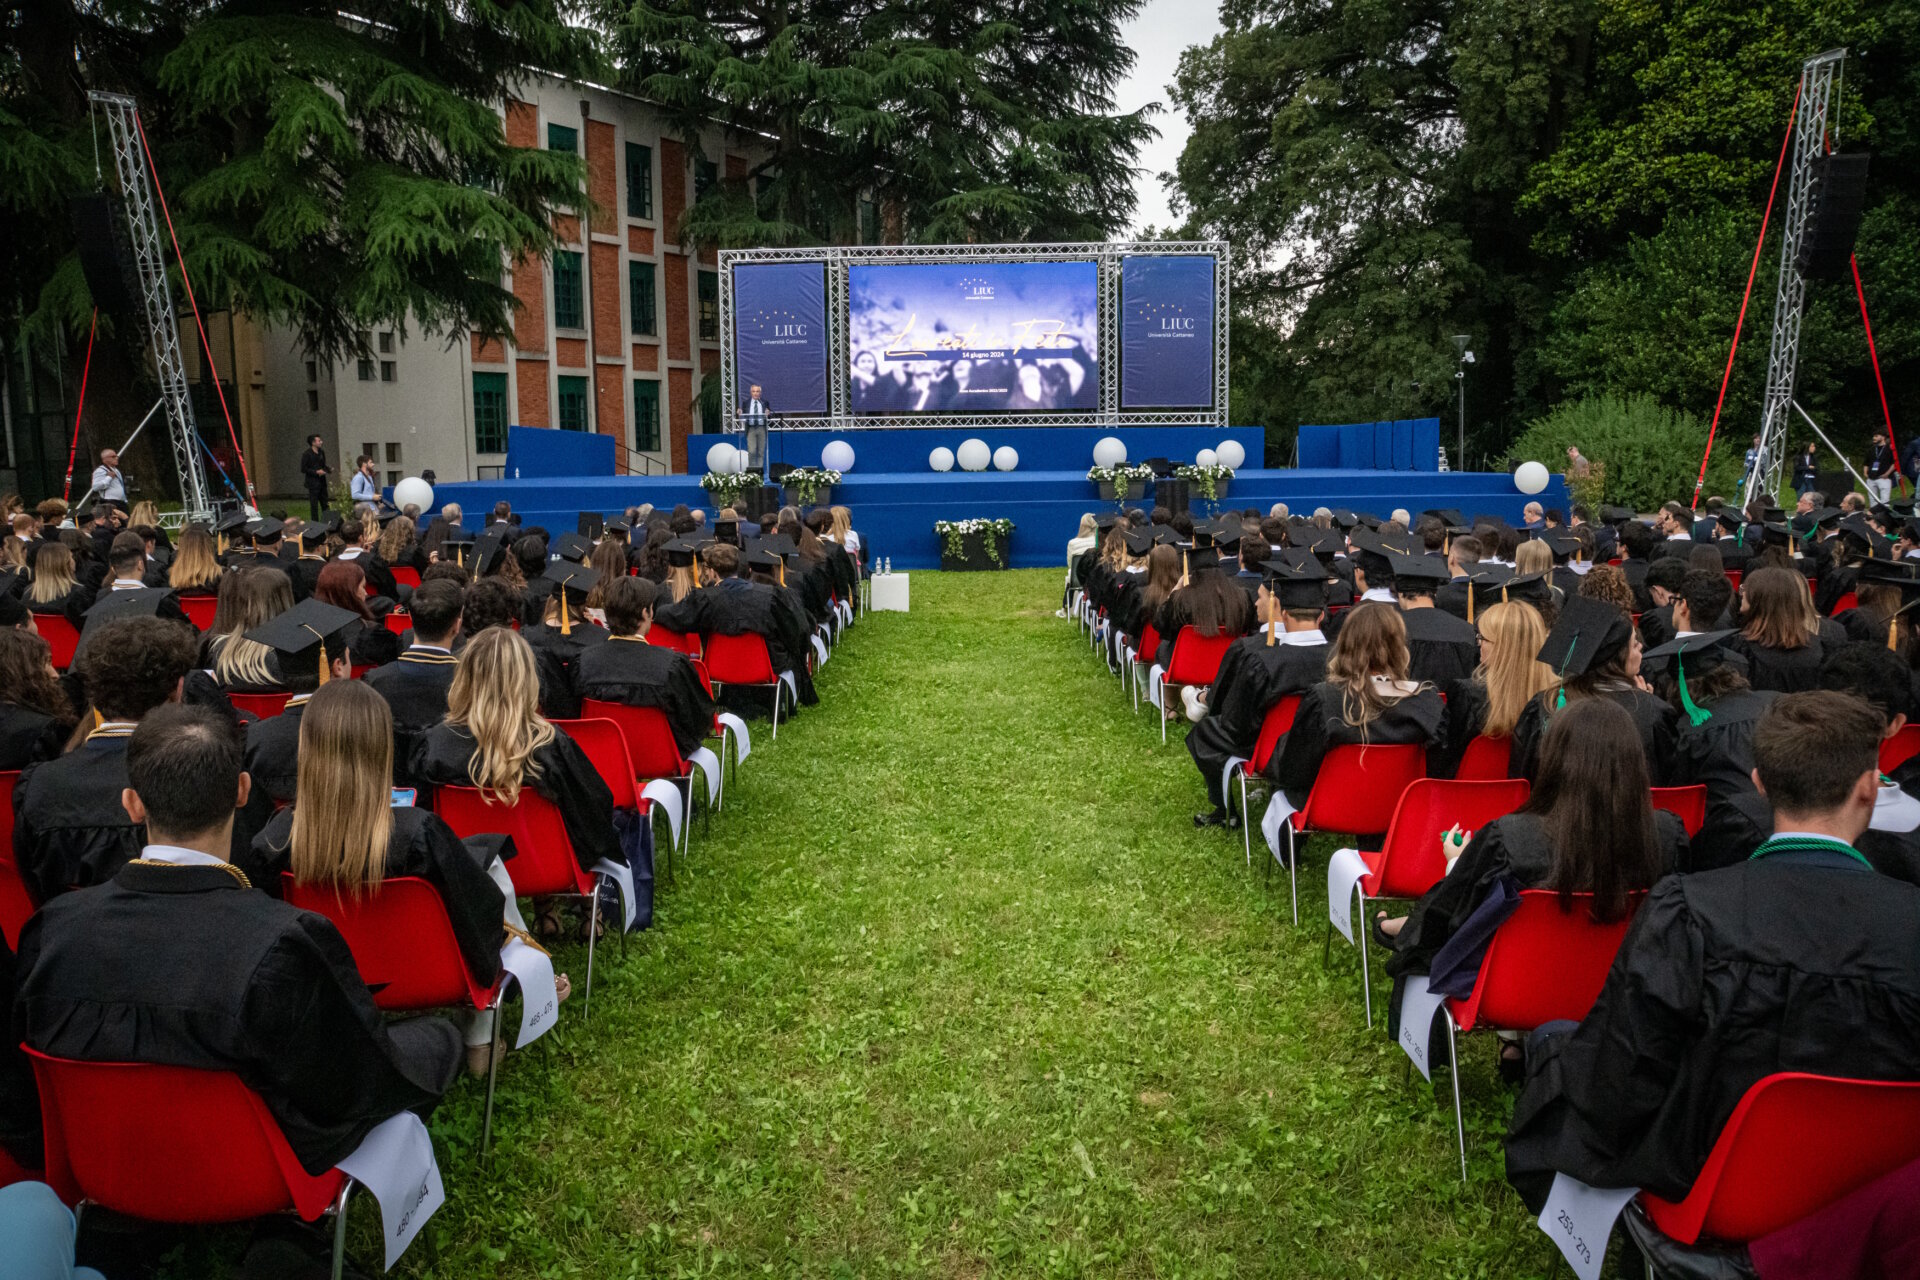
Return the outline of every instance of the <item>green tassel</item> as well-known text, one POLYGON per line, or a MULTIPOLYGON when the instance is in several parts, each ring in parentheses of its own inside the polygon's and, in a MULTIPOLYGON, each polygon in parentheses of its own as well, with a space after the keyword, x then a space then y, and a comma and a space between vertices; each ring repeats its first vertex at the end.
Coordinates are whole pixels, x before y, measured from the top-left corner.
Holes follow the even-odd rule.
POLYGON ((1684 649, 1675 655, 1677 681, 1683 710, 1693 725, 1698 727, 1711 718, 1711 712, 1697 705, 1692 698, 1688 687, 1684 670, 1684 649))

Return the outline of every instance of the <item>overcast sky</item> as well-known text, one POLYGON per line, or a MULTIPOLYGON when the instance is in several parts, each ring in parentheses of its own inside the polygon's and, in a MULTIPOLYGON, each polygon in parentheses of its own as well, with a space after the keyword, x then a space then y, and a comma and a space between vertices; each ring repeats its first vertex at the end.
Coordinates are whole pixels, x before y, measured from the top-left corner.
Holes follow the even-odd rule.
POLYGON ((1135 67, 1116 90, 1116 105, 1121 112, 1129 112, 1149 102, 1159 102, 1165 110, 1153 120, 1162 136, 1141 148, 1135 184, 1137 201, 1131 229, 1136 232, 1150 225, 1165 228, 1175 221, 1158 175, 1172 169, 1187 139, 1188 129, 1183 116, 1174 107, 1168 87, 1176 75, 1180 55, 1188 46, 1207 43, 1221 30, 1217 0, 1147 0, 1141 11, 1125 28, 1125 36, 1136 55, 1135 67))

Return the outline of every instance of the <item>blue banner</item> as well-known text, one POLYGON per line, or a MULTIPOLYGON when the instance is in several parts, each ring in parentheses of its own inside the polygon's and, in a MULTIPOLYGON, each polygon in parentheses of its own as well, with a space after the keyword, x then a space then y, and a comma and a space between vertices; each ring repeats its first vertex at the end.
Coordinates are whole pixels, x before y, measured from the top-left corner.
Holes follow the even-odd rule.
POLYGON ((827 367, 828 334, 824 264, 819 262, 744 264, 731 268, 735 325, 736 393, 740 412, 747 412, 754 385, 761 388, 761 403, 769 413, 781 414, 825 414, 828 408, 827 367))
POLYGON ((849 390, 852 410, 865 414, 1037 412, 1099 408, 1098 332, 1099 320, 1098 266, 1091 260, 859 265, 849 267, 849 390))
POLYGON ((1126 256, 1121 269, 1121 408, 1208 408, 1214 406, 1215 294, 1215 262, 1212 257, 1187 255, 1126 256))

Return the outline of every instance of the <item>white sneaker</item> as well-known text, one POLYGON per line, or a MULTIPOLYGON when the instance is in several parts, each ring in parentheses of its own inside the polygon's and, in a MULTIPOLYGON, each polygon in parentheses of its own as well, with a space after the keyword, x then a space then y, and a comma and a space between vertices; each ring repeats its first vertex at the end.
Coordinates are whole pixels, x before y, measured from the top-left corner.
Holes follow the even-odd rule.
POLYGON ((1199 690, 1192 686, 1183 686, 1181 695, 1184 703, 1187 717, 1190 722, 1197 723, 1205 717, 1206 707, 1199 699, 1199 690))
POLYGON ((1054 616, 1057 618, 1064 619, 1068 616, 1066 611, 1063 609, 1056 609, 1054 616))

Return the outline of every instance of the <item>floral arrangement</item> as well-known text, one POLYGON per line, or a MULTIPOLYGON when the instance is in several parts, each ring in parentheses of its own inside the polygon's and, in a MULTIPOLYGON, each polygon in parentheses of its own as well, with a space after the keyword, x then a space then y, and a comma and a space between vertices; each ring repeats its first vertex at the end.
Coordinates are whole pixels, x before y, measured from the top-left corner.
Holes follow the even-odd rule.
POLYGON ((801 506, 812 505, 822 490, 826 490, 842 482, 842 472, 820 467, 802 466, 788 472, 781 478, 781 484, 795 491, 801 506))
POLYGON ((1123 490, 1132 483, 1150 481, 1155 476, 1152 468, 1143 464, 1122 464, 1112 467, 1091 466, 1087 474, 1087 480, 1097 484, 1111 484, 1118 490, 1123 490))
POLYGON ((1206 465, 1190 464, 1178 466, 1175 470, 1175 474, 1190 481, 1196 491, 1208 501, 1216 500, 1228 481, 1232 479, 1235 473, 1233 468, 1218 462, 1206 465))
POLYGON ((744 494, 758 487, 763 483, 762 477, 758 472, 724 473, 710 471, 702 476, 700 484, 713 498, 717 507, 732 505, 744 494))
POLYGON ((1015 527, 1014 521, 1005 518, 993 519, 976 518, 956 521, 935 521, 934 532, 941 538, 945 553, 955 559, 964 559, 964 539, 973 533, 981 535, 983 549, 988 559, 1001 566, 1005 565, 1004 555, 999 546, 1000 541, 1010 537, 1015 527))

